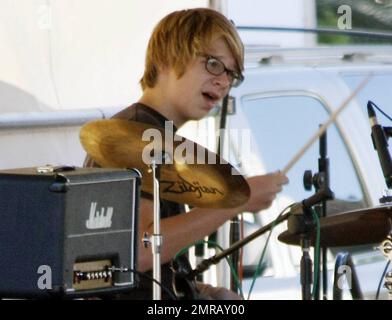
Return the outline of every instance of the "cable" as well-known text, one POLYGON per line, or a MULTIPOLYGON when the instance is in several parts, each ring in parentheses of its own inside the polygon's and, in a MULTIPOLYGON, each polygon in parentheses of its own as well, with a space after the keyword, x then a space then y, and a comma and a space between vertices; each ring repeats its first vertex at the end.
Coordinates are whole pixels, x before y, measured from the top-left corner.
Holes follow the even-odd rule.
POLYGON ((108 267, 108 271, 109 270, 113 272, 132 272, 151 281, 156 283, 157 284, 169 295, 172 300, 178 300, 176 296, 165 286, 163 284, 152 277, 144 273, 133 269, 125 268, 112 267, 108 267))
POLYGON ((392 121, 392 118, 387 114, 373 102, 369 100, 369 104, 370 102, 372 106, 373 106, 388 119, 391 121, 392 121))
POLYGON ((270 238, 272 234, 273 229, 275 226, 276 221, 290 208, 296 204, 297 203, 292 203, 292 204, 288 206, 282 210, 274 221, 272 227, 268 236, 262 252, 262 254, 259 260, 258 265, 255 272, 253 277, 252 280, 251 286, 248 293, 248 297, 247 300, 249 300, 257 277, 260 271, 261 266, 267 247, 269 243, 270 238))
POLYGON ((378 300, 379 298, 379 296, 381 288, 382 282, 385 277, 386 273, 391 262, 390 260, 389 260, 386 265, 382 275, 380 279, 380 281, 378 285, 377 292, 375 298, 375 300, 378 300))

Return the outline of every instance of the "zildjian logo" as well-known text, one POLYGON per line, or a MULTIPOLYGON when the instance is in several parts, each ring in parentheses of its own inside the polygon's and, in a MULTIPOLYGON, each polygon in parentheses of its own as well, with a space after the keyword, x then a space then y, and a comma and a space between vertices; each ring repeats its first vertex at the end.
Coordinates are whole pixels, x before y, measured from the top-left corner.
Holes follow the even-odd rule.
POLYGON ((200 198, 205 194, 219 194, 223 196, 223 193, 218 189, 214 187, 204 186, 200 186, 199 182, 195 181, 192 183, 186 180, 178 174, 179 180, 175 181, 160 181, 161 185, 164 184, 168 184, 168 186, 162 191, 165 192, 178 194, 189 193, 197 193, 197 197, 200 198))

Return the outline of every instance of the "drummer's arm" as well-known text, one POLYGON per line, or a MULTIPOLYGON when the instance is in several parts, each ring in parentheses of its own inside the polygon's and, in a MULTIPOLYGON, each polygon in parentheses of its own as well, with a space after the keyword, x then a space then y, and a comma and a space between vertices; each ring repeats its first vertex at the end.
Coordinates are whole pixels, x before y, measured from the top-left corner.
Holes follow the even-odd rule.
MULTIPOLYGON (((247 179, 251 191, 251 195, 247 203, 238 208, 220 209, 194 208, 187 213, 161 219, 161 233, 163 237, 161 252, 161 263, 167 263, 183 248, 207 236, 216 230, 225 222, 231 219, 243 211, 256 212, 269 207, 276 196, 276 194, 282 190, 282 185, 288 182, 287 177, 279 173, 272 173, 247 179)), ((153 201, 141 197, 140 209, 139 230, 139 236, 146 232, 151 236, 153 233, 153 201)), ((151 247, 145 249, 140 240, 138 262, 140 272, 152 269, 152 258, 151 247)))

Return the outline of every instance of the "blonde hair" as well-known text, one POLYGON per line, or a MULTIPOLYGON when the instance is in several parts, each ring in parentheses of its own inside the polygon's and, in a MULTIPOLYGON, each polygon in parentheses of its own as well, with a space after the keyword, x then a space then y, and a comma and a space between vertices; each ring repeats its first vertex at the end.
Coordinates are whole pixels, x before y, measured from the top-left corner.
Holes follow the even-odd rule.
POLYGON ((239 72, 243 71, 244 50, 242 42, 233 24, 222 14, 214 10, 206 8, 191 9, 178 11, 171 13, 162 19, 154 29, 148 44, 145 63, 145 69, 144 74, 140 82, 143 90, 146 88, 153 88, 156 84, 160 68, 173 67, 179 79, 185 73, 188 63, 196 58, 197 54, 204 53, 208 50, 208 46, 217 38, 223 38, 232 54, 234 58, 239 72))

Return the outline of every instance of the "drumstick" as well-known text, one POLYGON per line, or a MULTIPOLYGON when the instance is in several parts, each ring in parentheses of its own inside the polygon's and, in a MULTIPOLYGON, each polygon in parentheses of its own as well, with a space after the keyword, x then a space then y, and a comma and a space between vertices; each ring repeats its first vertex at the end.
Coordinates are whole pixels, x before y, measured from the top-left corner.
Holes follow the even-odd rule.
POLYGON ((328 121, 322 125, 319 129, 311 138, 289 162, 281 171, 285 175, 303 155, 307 150, 326 130, 331 123, 334 122, 339 114, 349 103, 367 83, 370 79, 373 73, 370 73, 358 86, 343 102, 339 108, 334 111, 328 121))

